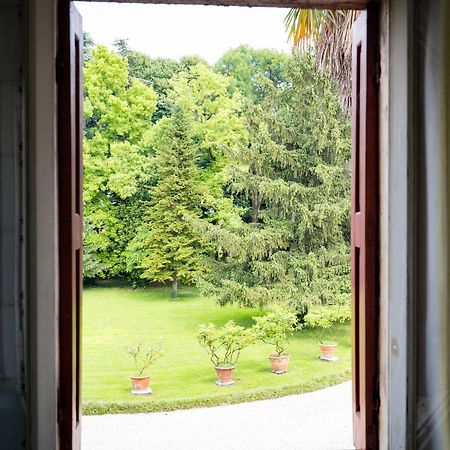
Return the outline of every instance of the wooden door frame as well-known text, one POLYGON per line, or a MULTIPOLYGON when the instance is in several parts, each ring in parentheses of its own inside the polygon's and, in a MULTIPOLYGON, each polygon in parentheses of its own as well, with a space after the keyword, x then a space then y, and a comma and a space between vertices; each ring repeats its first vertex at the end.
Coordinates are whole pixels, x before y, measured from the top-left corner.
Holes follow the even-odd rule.
POLYGON ((378 69, 379 65, 379 55, 378 46, 369 46, 370 42, 377 41, 378 33, 378 5, 370 5, 367 10, 358 17, 353 26, 352 61, 352 171, 351 231, 352 297, 352 329, 353 417, 353 432, 355 447, 371 449, 378 448, 379 380, 378 334, 379 324, 379 183, 378 87, 379 83, 378 69))
MULTIPOLYGON (((318 1, 310 0, 242 0, 167 0, 140 0, 136 3, 188 4, 206 5, 247 6, 258 7, 262 6, 269 7, 297 7, 323 9, 370 9, 372 4, 377 4, 377 1, 363 0, 349 0, 345 1, 325 0, 318 1)), ((58 214, 59 219, 59 246, 60 250, 59 271, 60 286, 64 286, 69 276, 67 266, 64 261, 64 256, 60 249, 64 246, 64 240, 68 235, 73 236, 73 228, 69 231, 60 213, 64 208, 64 193, 67 189, 67 178, 58 168, 58 186, 60 210, 58 214)), ((67 35, 70 24, 67 20, 70 10, 71 0, 57 0, 58 8, 58 48, 64 48, 63 38, 67 35)), ((64 137, 67 132, 67 123, 61 115, 64 108, 58 110, 58 161, 64 161, 67 144, 64 137)), ((64 316, 60 316, 59 328, 60 332, 60 356, 64 353, 63 343, 67 341, 67 326, 64 322, 64 316)), ((373 348, 375 352, 372 360, 377 362, 369 370, 376 370, 377 384, 379 379, 378 367, 379 349, 379 344, 375 336, 373 336, 373 348)), ((59 371, 60 386, 64 387, 68 368, 61 362, 59 371)), ((61 288, 59 297, 60 310, 64 311, 64 306, 67 302, 67 293, 61 288)), ((376 242, 375 246, 379 251, 378 227, 373 233, 372 237, 376 242)), ((379 320, 378 311, 372 328, 376 329, 376 336, 378 336, 378 326, 379 320)), ((380 195, 378 181, 376 185, 372 186, 378 201, 380 195)), ((380 277, 379 266, 376 264, 374 275, 377 281, 380 277)), ((372 67, 371 76, 378 76, 378 67, 372 67)), ((371 112, 376 116, 380 116, 378 104, 376 109, 371 112)), ((137 1, 123 0, 118 1, 122 3, 135 3, 137 1)), ((374 134, 377 138, 378 146, 378 127, 374 134)), ((61 104, 62 93, 59 97, 58 105, 61 104)), ((61 433, 63 420, 60 422, 60 437, 61 433)), ((379 36, 376 36, 375 41, 379 44, 379 36)), ((99 0, 107 3, 111 0, 99 0)), ((379 295, 377 291, 377 302, 379 302, 379 295)), ((374 179, 378 180, 378 174, 374 179)), ((60 88, 59 95, 62 92, 60 88)), ((376 166, 378 167, 378 160, 376 166)))
POLYGON ((81 302, 82 280, 82 212, 83 208, 82 193, 82 96, 82 87, 83 43, 81 17, 73 4, 69 0, 59 1, 58 12, 59 35, 56 64, 56 71, 58 91, 58 179, 59 301, 59 369, 58 415, 60 444, 61 450, 80 447, 81 425, 81 302))

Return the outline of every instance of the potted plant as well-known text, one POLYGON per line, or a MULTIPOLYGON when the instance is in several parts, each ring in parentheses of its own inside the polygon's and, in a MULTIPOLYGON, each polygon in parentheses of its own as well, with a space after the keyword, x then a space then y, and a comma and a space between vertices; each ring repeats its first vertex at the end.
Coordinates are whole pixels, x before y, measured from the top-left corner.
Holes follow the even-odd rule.
POLYGON ((351 319, 351 313, 349 309, 343 306, 337 305, 330 305, 326 306, 322 306, 311 309, 305 317, 305 327, 315 330, 317 335, 321 354, 319 358, 323 361, 330 362, 336 361, 339 358, 335 355, 337 347, 336 337, 340 331, 341 327, 336 327, 337 324, 341 324, 351 319))
POLYGON ((285 306, 278 306, 272 311, 262 316, 254 317, 255 324, 253 327, 255 331, 254 335, 263 342, 274 346, 275 352, 269 356, 272 368, 272 372, 276 374, 283 374, 287 372, 291 354, 285 352, 288 344, 288 337, 294 330, 299 328, 297 317, 294 310, 285 306))
POLYGON ((132 387, 131 393, 134 395, 141 395, 152 394, 152 391, 149 385, 150 377, 146 372, 146 369, 158 359, 162 357, 161 344, 157 344, 156 346, 146 346, 141 342, 134 344, 124 344, 125 351, 133 358, 136 370, 135 374, 130 376, 132 387))
POLYGON ((228 321, 223 327, 218 328, 213 324, 200 325, 197 337, 200 344, 209 353, 210 359, 215 369, 218 378, 216 381, 217 386, 230 386, 234 384, 233 373, 242 350, 255 341, 251 330, 238 325, 233 321, 228 321))

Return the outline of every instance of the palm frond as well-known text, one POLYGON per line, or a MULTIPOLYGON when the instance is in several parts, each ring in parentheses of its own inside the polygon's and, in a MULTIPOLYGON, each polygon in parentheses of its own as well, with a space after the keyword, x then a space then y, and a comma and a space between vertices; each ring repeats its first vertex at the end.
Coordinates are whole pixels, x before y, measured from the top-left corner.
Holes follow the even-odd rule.
POLYGON ((284 22, 288 36, 288 41, 292 42, 294 48, 304 51, 311 49, 316 53, 318 65, 321 71, 327 74, 336 81, 339 87, 341 104, 343 111, 349 114, 351 107, 351 60, 352 38, 352 25, 359 13, 358 11, 338 10, 334 11, 326 10, 291 9, 287 15, 284 22))

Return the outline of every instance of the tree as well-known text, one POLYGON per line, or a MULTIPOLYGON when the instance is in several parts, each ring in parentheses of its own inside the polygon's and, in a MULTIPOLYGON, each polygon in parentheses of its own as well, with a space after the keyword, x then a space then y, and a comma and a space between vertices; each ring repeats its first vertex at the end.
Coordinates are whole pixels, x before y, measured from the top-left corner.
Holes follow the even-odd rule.
POLYGON ((203 218, 213 221, 222 220, 234 220, 235 212, 230 199, 224 196, 223 186, 226 182, 226 169, 228 162, 227 151, 246 139, 246 135, 241 116, 241 103, 242 97, 240 92, 232 92, 231 85, 232 81, 229 77, 216 73, 209 67, 201 63, 190 66, 190 70, 178 73, 172 80, 172 88, 167 97, 173 107, 182 109, 191 118, 193 138, 196 144, 196 152, 197 162, 200 169, 200 182, 204 186, 205 198, 202 206, 203 218))
POLYGON ((225 53, 218 61, 215 66, 216 71, 231 77, 233 87, 239 90, 245 97, 250 97, 255 101, 261 103, 264 97, 264 91, 261 87, 259 80, 262 77, 266 78, 275 86, 282 86, 288 81, 286 72, 290 59, 289 55, 269 49, 254 49, 248 46, 242 45, 225 53))
POLYGON ((244 113, 249 138, 245 146, 237 147, 230 156, 234 163, 230 169, 230 192, 238 199, 246 199, 247 207, 240 224, 232 227, 226 224, 198 224, 199 231, 214 247, 214 254, 208 260, 208 268, 198 282, 203 292, 215 295, 221 304, 237 302, 245 306, 260 306, 270 303, 287 303, 296 307, 299 314, 303 314, 309 303, 349 302, 349 246, 348 242, 349 178, 346 173, 350 147, 348 119, 341 113, 332 83, 316 71, 314 59, 307 55, 294 58, 290 67, 290 83, 278 88, 267 86, 266 103, 260 106, 250 100, 244 113))
POLYGON ((151 125, 151 119, 156 106, 156 95, 152 88, 146 86, 137 79, 128 80, 127 61, 100 45, 93 50, 91 59, 87 61, 84 73, 85 98, 84 103, 85 134, 84 145, 84 200, 85 204, 84 245, 84 277, 115 276, 123 273, 125 269, 122 253, 130 237, 130 233, 135 227, 130 223, 135 215, 129 206, 131 198, 137 193, 140 180, 147 177, 147 156, 142 151, 141 143, 144 135, 151 125))
POLYGON ((89 32, 84 32, 83 35, 83 59, 85 64, 88 61, 92 58, 92 50, 95 46, 95 43, 92 37, 89 32))
POLYGON ((119 55, 127 59, 129 68, 129 77, 138 79, 147 85, 153 87, 158 96, 158 101, 156 110, 153 117, 154 122, 165 116, 170 115, 171 106, 167 96, 172 86, 172 78, 177 74, 181 72, 189 72, 194 66, 201 64, 208 67, 207 62, 198 56, 185 56, 181 58, 179 62, 165 58, 152 58, 147 55, 129 48, 128 43, 126 39, 118 39, 113 43, 119 55))
POLYGON ((177 107, 170 118, 161 119, 159 124, 163 132, 157 134, 158 138, 155 143, 155 154, 153 162, 155 183, 150 192, 150 200, 141 224, 135 237, 129 245, 127 251, 127 258, 129 269, 140 268, 142 278, 152 281, 164 282, 170 280, 172 284, 172 297, 176 298, 178 294, 178 282, 190 282, 201 269, 201 257, 203 250, 202 239, 195 234, 187 217, 198 219, 200 213, 201 195, 199 188, 199 170, 196 164, 196 156, 193 138, 191 117, 177 107))
POLYGON ((152 87, 158 96, 157 106, 153 118, 154 123, 161 118, 170 114, 170 106, 167 101, 167 94, 170 89, 172 77, 176 74, 185 69, 184 65, 173 60, 164 58, 152 58, 140 52, 130 49, 126 39, 117 39, 114 44, 117 50, 118 54, 128 61, 129 73, 130 79, 135 78, 147 85, 152 87))
POLYGON ((345 10, 335 10, 291 9, 285 19, 285 23, 289 38, 292 42, 294 47, 299 48, 304 51, 312 48, 316 55, 316 60, 321 71, 331 76, 338 84, 342 110, 350 115, 351 105, 352 26, 358 15, 359 11, 345 10))

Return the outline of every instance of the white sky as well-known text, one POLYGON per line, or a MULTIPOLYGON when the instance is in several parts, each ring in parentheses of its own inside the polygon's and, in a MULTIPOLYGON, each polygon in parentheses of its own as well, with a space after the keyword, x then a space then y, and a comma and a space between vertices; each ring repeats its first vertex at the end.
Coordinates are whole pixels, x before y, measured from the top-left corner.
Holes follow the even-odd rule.
POLYGON ((116 38, 127 38, 130 47, 154 57, 178 59, 182 56, 197 54, 211 63, 216 62, 224 52, 241 44, 247 44, 255 48, 267 48, 290 52, 283 21, 289 9, 177 5, 153 5, 131 4, 76 2, 76 6, 83 18, 83 29, 91 34, 96 44, 103 44, 111 46, 116 38))

